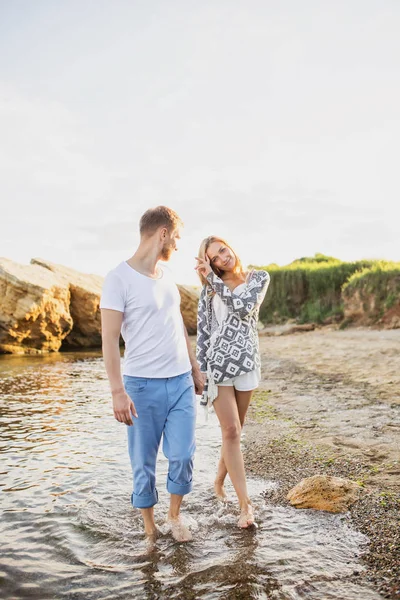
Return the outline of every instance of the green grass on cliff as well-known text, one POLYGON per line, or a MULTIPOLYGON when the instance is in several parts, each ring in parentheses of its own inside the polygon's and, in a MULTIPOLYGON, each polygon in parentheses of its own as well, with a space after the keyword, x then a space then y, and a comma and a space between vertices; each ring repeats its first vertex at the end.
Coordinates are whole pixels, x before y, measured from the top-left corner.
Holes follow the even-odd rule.
MULTIPOLYGON (((260 310, 260 320, 265 323, 279 323, 291 318, 301 323, 310 322, 321 323, 330 317, 341 319, 343 315, 343 307, 342 288, 346 282, 356 281, 356 276, 372 271, 380 265, 383 261, 364 260, 352 262, 343 262, 333 257, 317 254, 313 257, 306 257, 298 259, 286 266, 281 267, 275 264, 271 264, 263 267, 254 267, 265 269, 270 273, 271 279, 269 290, 260 310)), ((378 286, 378 277, 384 277, 379 270, 379 276, 374 274, 378 286)))
POLYGON ((400 262, 377 261, 369 268, 365 268, 357 272, 353 273, 343 286, 342 291, 344 297, 358 293, 363 305, 365 311, 374 314, 379 318, 388 310, 400 302, 400 262))

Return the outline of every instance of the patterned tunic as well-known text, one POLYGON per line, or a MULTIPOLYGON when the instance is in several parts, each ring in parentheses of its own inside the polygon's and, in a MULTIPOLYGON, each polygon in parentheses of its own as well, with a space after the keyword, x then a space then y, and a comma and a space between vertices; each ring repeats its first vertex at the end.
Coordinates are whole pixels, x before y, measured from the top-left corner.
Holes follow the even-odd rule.
POLYGON ((207 373, 207 381, 201 401, 202 406, 213 402, 217 394, 216 384, 226 380, 252 371, 260 367, 259 346, 257 328, 259 309, 268 288, 270 277, 266 271, 252 271, 249 277, 244 290, 239 294, 232 292, 215 273, 211 272, 207 277, 208 285, 203 286, 199 300, 198 315, 197 345, 196 354, 201 370, 207 373), (212 304, 212 298, 215 292, 228 307, 228 316, 224 322, 219 325, 215 316, 212 304))

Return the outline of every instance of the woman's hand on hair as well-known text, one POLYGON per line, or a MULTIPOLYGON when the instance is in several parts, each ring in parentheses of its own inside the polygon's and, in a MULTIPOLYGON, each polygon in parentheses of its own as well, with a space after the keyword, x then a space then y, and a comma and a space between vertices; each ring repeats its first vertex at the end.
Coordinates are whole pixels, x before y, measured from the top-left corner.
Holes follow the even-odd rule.
POLYGON ((195 258, 198 262, 198 264, 195 268, 199 274, 204 275, 202 276, 207 277, 210 272, 211 274, 212 270, 210 260, 207 254, 206 254, 204 259, 203 259, 199 257, 195 257, 195 258))

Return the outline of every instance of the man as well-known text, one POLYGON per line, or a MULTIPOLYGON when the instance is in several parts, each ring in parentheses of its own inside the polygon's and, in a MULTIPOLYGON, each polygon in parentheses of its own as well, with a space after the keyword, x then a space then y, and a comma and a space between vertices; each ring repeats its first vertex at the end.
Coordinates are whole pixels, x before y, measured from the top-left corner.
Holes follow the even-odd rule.
POLYGON ((141 510, 146 534, 152 540, 156 535, 153 507, 158 500, 155 478, 156 458, 162 435, 164 453, 169 461, 167 488, 170 493, 170 506, 167 518, 174 538, 179 542, 190 541, 191 534, 181 521, 180 508, 183 496, 192 490, 193 455, 195 450, 195 393, 202 394, 203 378, 192 350, 180 310, 180 295, 168 269, 158 264, 159 260, 168 261, 177 248, 182 222, 178 215, 168 207, 160 206, 144 213, 140 221, 140 244, 133 256, 120 264, 107 275, 104 283, 101 304, 103 351, 105 365, 111 387, 114 415, 118 421, 128 426, 128 443, 133 475, 132 505, 141 510), (125 342, 123 381, 121 376, 119 342, 121 332, 125 342))

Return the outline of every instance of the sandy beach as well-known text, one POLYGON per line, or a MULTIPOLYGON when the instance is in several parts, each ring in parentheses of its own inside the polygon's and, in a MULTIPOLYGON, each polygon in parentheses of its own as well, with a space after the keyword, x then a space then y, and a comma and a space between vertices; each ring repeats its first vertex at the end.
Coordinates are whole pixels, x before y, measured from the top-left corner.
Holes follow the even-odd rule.
POLYGON ((369 552, 364 556, 365 571, 353 576, 370 582, 386 598, 400 598, 400 536, 399 532, 400 498, 400 330, 351 329, 342 331, 335 328, 324 328, 309 332, 284 335, 286 329, 272 328, 259 335, 263 367, 263 378, 261 386, 252 403, 244 438, 248 471, 279 482, 276 491, 269 493, 266 501, 278 504, 287 504, 286 495, 289 489, 303 478, 319 473, 346 477, 358 482, 363 488, 361 498, 349 511, 355 527, 370 538, 369 552))

